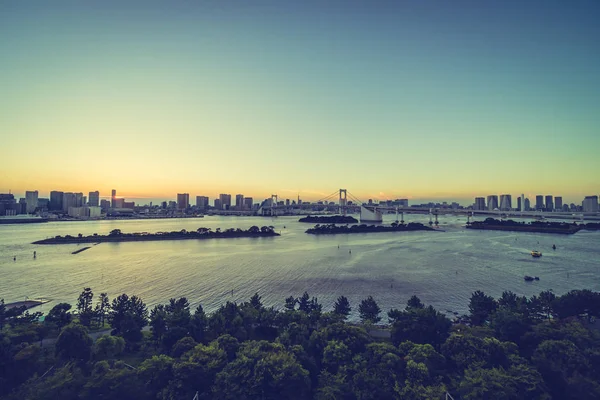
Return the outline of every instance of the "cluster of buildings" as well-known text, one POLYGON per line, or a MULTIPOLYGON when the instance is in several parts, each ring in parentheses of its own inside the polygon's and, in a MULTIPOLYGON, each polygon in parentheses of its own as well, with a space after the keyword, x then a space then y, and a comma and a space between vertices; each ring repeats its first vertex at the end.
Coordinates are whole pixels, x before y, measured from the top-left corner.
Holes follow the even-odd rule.
POLYGON ((476 197, 473 206, 474 211, 494 210, 505 211, 533 211, 556 212, 576 212, 597 213, 599 210, 598 196, 586 196, 580 205, 563 203, 562 196, 542 195, 536 195, 534 204, 522 194, 517 200, 516 204, 513 203, 511 194, 503 194, 501 195, 490 195, 486 198, 482 197, 476 197))
POLYGON ((232 194, 220 194, 219 197, 214 199, 212 208, 209 203, 210 199, 206 196, 196 196, 196 203, 194 207, 190 204, 190 197, 189 193, 178 193, 176 204, 167 204, 167 202, 162 202, 162 208, 168 208, 174 205, 177 210, 184 211, 195 208, 198 211, 206 211, 210 209, 217 211, 251 211, 259 208, 259 204, 253 204, 253 197, 246 197, 242 194, 237 194, 235 197, 235 204, 232 204, 232 194))

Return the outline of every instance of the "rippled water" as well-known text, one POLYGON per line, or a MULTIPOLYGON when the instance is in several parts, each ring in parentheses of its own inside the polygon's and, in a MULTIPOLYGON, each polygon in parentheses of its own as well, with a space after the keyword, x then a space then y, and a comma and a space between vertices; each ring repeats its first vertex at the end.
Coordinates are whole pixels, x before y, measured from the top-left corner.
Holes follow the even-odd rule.
MULTIPOLYGON (((306 290, 329 310, 339 295, 348 296, 354 309, 362 299, 372 294, 383 310, 403 306, 412 294, 442 311, 466 312, 469 295, 478 288, 496 297, 505 289, 529 296, 551 288, 558 294, 574 289, 587 288, 600 291, 600 232, 581 232, 569 236, 558 235, 465 230, 463 217, 449 216, 440 218, 442 232, 381 233, 325 236, 306 235, 303 231, 312 225, 298 223, 296 217, 261 218, 257 217, 214 217, 199 219, 142 220, 124 221, 65 222, 25 225, 0 225, 0 294, 7 302, 41 297, 53 300, 44 310, 59 302, 75 303, 83 287, 92 287, 95 293, 107 292, 111 298, 122 293, 139 295, 150 305, 168 301, 170 297, 186 296, 194 306, 200 302, 209 312, 228 300, 244 301, 257 291, 265 304, 281 307, 289 295, 299 296, 306 290), (282 237, 216 240, 113 243, 102 243, 76 255, 70 253, 83 245, 31 245, 33 241, 52 236, 70 234, 106 234, 117 227, 125 232, 193 230, 199 227, 247 228, 253 225, 273 225, 282 237), (523 275, 540 276, 540 281, 528 283, 523 281, 523 275), (529 253, 533 249, 542 250, 543 257, 534 260, 529 253), (551 249, 552 243, 558 245, 556 252, 551 249), (33 250, 37 251, 37 259, 33 259, 33 250)), ((406 220, 426 222, 426 216, 411 215, 406 220)))

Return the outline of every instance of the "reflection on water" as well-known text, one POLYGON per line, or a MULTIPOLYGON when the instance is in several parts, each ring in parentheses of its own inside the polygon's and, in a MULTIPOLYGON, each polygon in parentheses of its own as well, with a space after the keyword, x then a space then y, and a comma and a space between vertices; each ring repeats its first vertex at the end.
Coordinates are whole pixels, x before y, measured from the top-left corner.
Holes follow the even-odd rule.
MULTIPOLYGON (((600 262, 598 255, 600 232, 580 232, 574 235, 557 235, 464 230, 464 218, 449 216, 440 218, 442 232, 418 232, 320 236, 307 235, 303 231, 312 225, 298 223, 295 217, 264 218, 252 217, 214 217, 195 219, 77 222, 60 222, 35 225, 0 225, 0 298, 10 301, 41 297, 53 299, 46 310, 57 302, 65 301, 74 304, 83 287, 91 286, 96 294, 106 290, 111 298, 122 293, 139 295, 150 305, 167 301, 170 297, 186 296, 194 306, 200 301, 209 312, 228 300, 245 301, 255 292, 259 292, 265 304, 283 307, 285 297, 301 295, 305 291, 318 298, 327 311, 339 295, 346 295, 355 309, 362 298, 373 295, 385 312, 392 307, 403 307, 413 293, 442 311, 451 310, 465 313, 471 292, 478 289, 497 297, 504 289, 529 296, 551 288, 558 294, 574 289, 587 288, 600 291, 600 262), (106 234, 117 227, 125 232, 193 230, 199 227, 247 228, 253 225, 273 225, 283 236, 274 238, 246 238, 226 240, 102 243, 76 255, 71 254, 79 245, 40 246, 29 243, 46 237, 70 234, 106 234), (522 280, 524 275, 540 276, 540 281, 527 283, 522 280), (534 260, 529 253, 533 249, 542 250, 543 257, 534 260)), ((405 220, 427 222, 427 216, 409 215, 405 220)))

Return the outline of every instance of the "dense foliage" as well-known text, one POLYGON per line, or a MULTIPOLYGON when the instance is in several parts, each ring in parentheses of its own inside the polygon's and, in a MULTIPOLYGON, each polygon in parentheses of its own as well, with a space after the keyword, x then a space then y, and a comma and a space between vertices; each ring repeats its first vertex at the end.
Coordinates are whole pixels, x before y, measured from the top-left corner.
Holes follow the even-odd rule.
POLYGON ((600 399, 600 336, 594 323, 600 315, 600 293, 579 289, 558 297, 548 290, 528 299, 506 291, 497 300, 477 290, 471 297, 468 314, 455 323, 414 295, 404 308, 387 311, 387 325, 376 325, 381 319, 381 309, 371 295, 356 306, 363 324, 357 325, 344 322, 353 309, 347 298, 340 295, 332 312, 326 312, 316 298, 306 293, 299 297, 288 297, 282 310, 264 306, 258 293, 242 304, 228 302, 208 316, 200 305, 192 310, 186 298, 174 299, 149 310, 140 298, 123 294, 110 301, 103 292, 93 304, 94 294, 86 287, 77 301, 78 314, 71 314, 70 304, 58 303, 41 322, 39 313, 0 306, 0 398, 13 399, 191 399, 197 394, 202 399, 444 399, 447 392, 457 399, 600 399))

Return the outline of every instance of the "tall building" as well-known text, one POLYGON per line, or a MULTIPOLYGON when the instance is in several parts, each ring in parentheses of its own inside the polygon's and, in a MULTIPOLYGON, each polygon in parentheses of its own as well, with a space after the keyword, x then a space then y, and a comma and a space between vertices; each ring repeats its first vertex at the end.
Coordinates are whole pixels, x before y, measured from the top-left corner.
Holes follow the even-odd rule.
POLYGON ((486 209, 486 202, 484 197, 477 197, 475 198, 474 209, 476 211, 482 211, 486 209))
POLYGON ((221 194, 220 193, 219 198, 221 205, 221 209, 229 210, 231 207, 231 195, 229 194, 221 194))
POLYGON ((557 210, 561 211, 563 207, 563 204, 562 197, 558 196, 554 198, 555 202, 554 206, 557 210))
POLYGON ((63 194, 65 194, 61 191, 51 191, 50 194, 50 199, 49 210, 54 211, 62 211, 63 207, 62 208, 63 194))
POLYGON ((189 206, 189 193, 179 193, 181 194, 177 194, 177 209, 182 210, 186 210, 189 206))
POLYGON ((553 197, 552 195, 546 195, 545 198, 545 207, 546 211, 552 211, 554 210, 553 197))
POLYGON ((16 215, 17 211, 17 202, 13 194, 0 194, 0 216, 9 216, 16 215))
POLYGON ((70 207, 76 207, 76 197, 74 193, 70 192, 64 192, 63 194, 62 209, 63 212, 68 213, 70 207))
POLYGON ((199 209, 204 209, 208 208, 209 202, 209 198, 205 196, 196 196, 196 207, 199 209))
POLYGON ((38 205, 38 192, 37 190, 35 191, 26 191, 26 198, 25 196, 27 206, 26 207, 26 213, 30 214, 34 212, 37 209, 38 205))
POLYGON ((116 198, 116 190, 114 189, 112 189, 111 194, 111 208, 116 208, 115 202, 116 198))
POLYGON ((537 211, 540 211, 544 209, 544 200, 543 195, 536 195, 536 205, 535 207, 537 211))
POLYGON ((89 192, 89 206, 95 207, 99 206, 100 198, 100 196, 99 191, 95 191, 93 192, 89 192))
POLYGON ((582 205, 583 209, 583 212, 599 212, 598 196, 586 196, 583 201, 582 205))
POLYGON ((488 195, 487 198, 488 210, 492 211, 490 210, 498 209, 498 196, 496 195, 488 195))
POLYGON ((237 194, 235 198, 235 206, 236 210, 241 210, 243 209, 244 195, 242 194, 237 194))
POLYGON ((251 210, 253 207, 253 198, 251 197, 244 197, 244 208, 248 210, 251 210))
POLYGON ((502 194, 500 197, 500 210, 506 211, 510 211, 512 208, 512 198, 510 194, 502 194))
POLYGON ((100 207, 102 212, 106 213, 111 207, 111 202, 108 200, 102 199, 100 202, 100 207))
POLYGON ((521 212, 526 211, 528 211, 528 208, 525 207, 525 195, 523 194, 521 194, 519 207, 518 207, 521 212))
POLYGON ((526 211, 530 211, 531 209, 530 201, 529 198, 525 198, 524 203, 524 210, 526 211))
POLYGON ((517 210, 523 212, 521 211, 525 211, 522 209, 523 205, 522 197, 518 197, 517 200, 517 210))
POLYGON ((223 206, 222 208, 222 203, 220 199, 215 199, 214 202, 214 208, 218 210, 222 210, 223 206))

